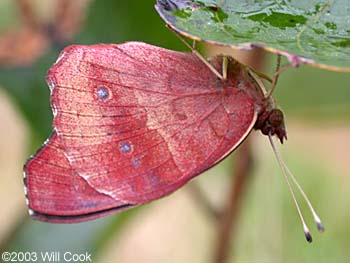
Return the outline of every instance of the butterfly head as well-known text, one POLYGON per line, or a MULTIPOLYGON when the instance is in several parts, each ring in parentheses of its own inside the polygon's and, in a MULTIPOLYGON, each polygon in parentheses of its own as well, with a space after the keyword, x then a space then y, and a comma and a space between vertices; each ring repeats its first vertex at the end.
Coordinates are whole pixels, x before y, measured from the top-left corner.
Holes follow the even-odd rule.
POLYGON ((258 118, 258 120, 255 126, 256 129, 260 129, 263 134, 266 135, 276 135, 279 139, 282 144, 285 138, 286 140, 287 138, 287 133, 285 127, 284 120, 284 116, 282 111, 276 108, 274 108, 261 114, 258 118))

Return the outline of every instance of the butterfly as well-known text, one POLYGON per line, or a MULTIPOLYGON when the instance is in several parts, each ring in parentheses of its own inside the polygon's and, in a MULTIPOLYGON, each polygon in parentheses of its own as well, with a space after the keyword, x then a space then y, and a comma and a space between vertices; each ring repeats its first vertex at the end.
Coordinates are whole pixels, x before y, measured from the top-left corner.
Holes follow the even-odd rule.
MULTIPOLYGON (((263 134, 277 136, 282 143, 287 138, 282 112, 275 108, 272 97, 266 97, 265 92, 249 69, 232 58, 228 58, 227 77, 220 79, 194 54, 173 51, 139 42, 129 42, 121 44, 75 45, 65 48, 49 72, 46 79, 51 91, 51 105, 53 113, 53 132, 40 149, 26 163, 24 169, 25 192, 30 214, 36 220, 59 223, 70 223, 86 221, 144 204, 170 194, 198 175, 215 165, 237 148, 253 129, 261 130, 263 134)), ((210 65, 218 71, 222 70, 224 57, 218 56, 210 59, 210 65)))

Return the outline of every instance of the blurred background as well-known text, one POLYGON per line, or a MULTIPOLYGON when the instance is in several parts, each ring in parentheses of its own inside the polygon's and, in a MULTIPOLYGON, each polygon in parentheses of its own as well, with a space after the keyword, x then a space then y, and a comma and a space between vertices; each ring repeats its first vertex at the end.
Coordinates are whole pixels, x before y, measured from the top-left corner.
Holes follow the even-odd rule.
MULTIPOLYGON (((36 222, 29 218, 23 192, 22 167, 26 160, 50 134, 52 117, 49 102, 49 90, 45 82, 46 71, 55 61, 62 47, 70 44, 117 43, 128 41, 141 41, 167 48, 187 51, 181 41, 168 30, 153 8, 155 1, 77 0, 73 1, 59 0, 0 0, 0 205, 0 251, 55 251, 79 253, 90 252, 96 262, 211 262, 215 247, 217 226, 190 193, 190 184, 197 184, 212 204, 219 206, 226 200, 232 175, 234 154, 219 165, 198 177, 189 184, 168 197, 145 206, 90 222, 70 225, 59 225, 36 222)), ((350 212, 348 204, 350 197, 350 74, 331 72, 305 66, 289 70, 281 76, 274 96, 286 115, 288 140, 280 149, 285 161, 297 177, 324 221, 326 232, 322 235, 317 233, 310 214, 302 202, 303 210, 314 237, 313 244, 306 243, 295 207, 266 137, 257 132, 250 134, 254 158, 253 173, 250 177, 239 215, 235 220, 236 228, 228 262, 293 262, 301 260, 308 262, 347 262, 350 258, 350 212)), ((266 55, 266 72, 271 73, 274 66, 274 56, 266 55)))

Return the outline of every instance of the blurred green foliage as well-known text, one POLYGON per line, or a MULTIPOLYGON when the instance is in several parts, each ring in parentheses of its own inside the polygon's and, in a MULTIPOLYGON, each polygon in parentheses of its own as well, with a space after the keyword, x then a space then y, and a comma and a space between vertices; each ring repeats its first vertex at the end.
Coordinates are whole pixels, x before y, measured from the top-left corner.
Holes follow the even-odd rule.
POLYGON ((299 68, 291 69, 281 75, 279 82, 274 95, 279 105, 284 109, 288 116, 300 118, 310 122, 329 122, 350 120, 350 73, 345 73, 333 72, 307 66, 302 66, 299 68))

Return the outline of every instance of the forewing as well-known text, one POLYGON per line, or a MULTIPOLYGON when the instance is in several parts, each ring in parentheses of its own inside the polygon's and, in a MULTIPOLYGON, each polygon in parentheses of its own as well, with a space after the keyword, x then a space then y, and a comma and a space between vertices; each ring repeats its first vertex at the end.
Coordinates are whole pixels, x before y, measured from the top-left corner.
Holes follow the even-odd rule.
POLYGON ((27 162, 24 169, 24 176, 26 196, 31 215, 38 220, 59 223, 70 223, 89 220, 130 207, 131 205, 124 202, 117 201, 109 196, 100 193, 95 190, 81 177, 74 172, 63 152, 59 139, 54 132, 51 137, 37 153, 31 158, 27 162))
POLYGON ((227 93, 215 75, 194 55, 171 51, 141 43, 131 42, 117 45, 71 46, 63 51, 57 63, 50 69, 47 79, 52 91, 51 103, 54 113, 54 127, 62 143, 71 166, 77 174, 83 178, 97 191, 127 203, 141 204, 166 195, 175 190, 196 175, 212 166, 224 157, 242 141, 251 129, 256 119, 254 101, 243 92, 235 89, 227 93), (234 112, 228 107, 227 102, 234 104, 234 112))

